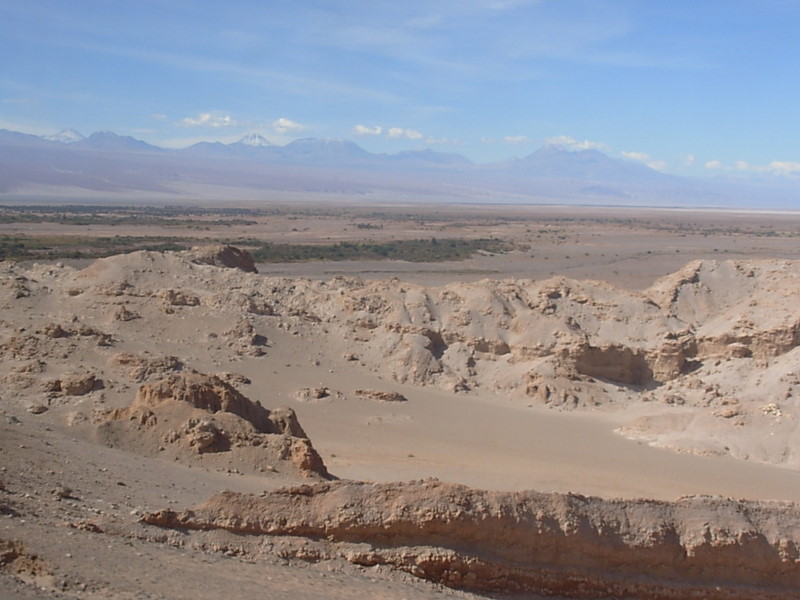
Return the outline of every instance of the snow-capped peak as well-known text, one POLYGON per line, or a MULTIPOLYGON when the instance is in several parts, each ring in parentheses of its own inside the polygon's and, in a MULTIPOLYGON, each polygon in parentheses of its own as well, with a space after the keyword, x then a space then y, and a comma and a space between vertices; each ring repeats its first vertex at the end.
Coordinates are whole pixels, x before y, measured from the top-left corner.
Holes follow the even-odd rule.
POLYGON ((42 136, 45 140, 63 143, 73 143, 81 141, 85 139, 85 137, 74 129, 69 128, 61 131, 56 134, 49 136, 42 136))
POLYGON ((261 147, 270 146, 273 144, 271 142, 261 135, 257 133, 251 133, 240 139, 238 143, 244 145, 252 147, 261 147))

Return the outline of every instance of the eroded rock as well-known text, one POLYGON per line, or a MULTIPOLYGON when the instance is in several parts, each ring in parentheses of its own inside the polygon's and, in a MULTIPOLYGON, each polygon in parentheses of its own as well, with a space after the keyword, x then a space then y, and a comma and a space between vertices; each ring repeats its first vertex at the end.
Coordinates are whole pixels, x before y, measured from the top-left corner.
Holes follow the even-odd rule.
MULTIPOLYGON (((443 585, 485 593, 528 593, 577 598, 623 597, 643 600, 698 597, 713 599, 790 598, 800 586, 800 509, 792 503, 749 502, 710 497, 687 497, 674 502, 638 500, 606 500, 571 494, 514 493, 488 492, 431 480, 417 482, 378 484, 339 482, 300 486, 256 496, 223 491, 192 511, 178 512, 165 510, 143 516, 143 523, 184 530, 226 530, 237 535, 305 538, 305 553, 311 552, 319 558, 342 558, 363 566, 388 565, 443 585)), ((290 552, 291 546, 281 546, 283 553, 290 552)))
POLYGON ((61 377, 59 381, 59 388, 62 393, 68 396, 77 396, 84 395, 92 391, 98 382, 94 373, 84 372, 67 373, 61 377))
POLYGON ((406 397, 398 392, 366 389, 355 389, 355 395, 359 397, 382 402, 403 402, 408 401, 406 397))
POLYGON ((226 245, 222 246, 196 247, 191 250, 190 254, 192 261, 198 264, 205 264, 228 268, 234 268, 251 273, 256 273, 257 269, 252 255, 248 252, 232 246, 226 245))
POLYGON ((119 445, 148 454, 163 452, 168 447, 179 460, 185 449, 191 455, 225 455, 229 461, 261 472, 278 460, 289 461, 303 475, 329 477, 326 467, 304 432, 293 410, 286 406, 270 410, 246 397, 220 377, 188 371, 169 374, 160 380, 141 385, 130 407, 112 411, 98 428, 98 436, 108 443, 119 445))

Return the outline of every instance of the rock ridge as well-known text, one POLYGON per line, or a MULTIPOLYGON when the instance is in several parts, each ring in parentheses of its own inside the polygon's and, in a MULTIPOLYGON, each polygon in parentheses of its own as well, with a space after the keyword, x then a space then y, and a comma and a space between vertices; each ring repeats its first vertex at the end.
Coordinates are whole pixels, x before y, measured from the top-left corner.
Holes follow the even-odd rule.
MULTIPOLYGON (((429 480, 402 483, 374 484, 341 481, 306 485, 256 495, 222 492, 193 510, 178 512, 167 510, 146 514, 141 521, 149 525, 188 531, 224 530, 239 536, 297 537, 306 539, 297 557, 341 558, 366 566, 384 564, 451 587, 483 593, 534 593, 557 597, 663 599, 698 597, 713 599, 793 598, 800 586, 800 507, 786 502, 753 502, 703 496, 682 498, 674 502, 643 500, 608 500, 578 495, 529 492, 490 492, 429 480)), ((288 541, 281 552, 301 547, 288 541)))

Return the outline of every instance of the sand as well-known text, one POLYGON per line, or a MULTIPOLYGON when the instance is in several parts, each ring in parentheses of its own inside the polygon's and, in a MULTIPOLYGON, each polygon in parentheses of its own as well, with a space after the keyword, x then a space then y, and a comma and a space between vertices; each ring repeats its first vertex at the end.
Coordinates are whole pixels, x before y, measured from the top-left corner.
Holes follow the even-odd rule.
MULTIPOLYGON (((394 376, 392 358, 363 354, 383 341, 355 342, 346 328, 324 320, 328 304, 336 301, 342 274, 380 285, 391 276, 399 279, 392 285, 429 286, 438 295, 446 287, 507 278, 543 281, 554 274, 608 281, 634 294, 695 258, 799 258, 793 237, 726 232, 732 223, 749 222, 753 229, 796 225, 784 216, 765 215, 762 222, 735 213, 721 216, 673 214, 680 223, 695 218, 703 227, 689 235, 678 226, 659 233, 621 223, 582 222, 536 247, 502 256, 480 256, 457 263, 312 263, 300 265, 259 265, 260 274, 245 276, 208 266, 187 266, 186 260, 147 254, 80 265, 5 266, 2 323, 3 358, 0 426, 1 540, 17 540, 42 562, 18 560, 0 569, 0 596, 11 598, 215 598, 291 597, 296 598, 411 598, 469 597, 381 568, 357 567, 343 562, 299 563, 276 556, 234 557, 150 542, 134 536, 137 516, 148 510, 190 508, 223 489, 254 493, 304 481, 308 476, 282 463, 274 472, 257 472, 246 460, 224 464, 188 453, 139 453, 101 445, 96 426, 109 411, 131 405, 140 383, 108 361, 120 352, 152 358, 176 356, 190 369, 209 374, 235 373, 239 391, 269 408, 289 405, 330 472, 341 478, 384 482, 431 477, 484 489, 570 492, 607 497, 673 499, 690 494, 800 502, 800 470, 777 460, 770 449, 748 460, 699 451, 696 443, 684 440, 670 447, 619 435, 617 429, 653 413, 652 402, 572 409, 544 404, 516 389, 489 386, 497 359, 479 356, 477 370, 484 387, 453 393, 440 374, 404 381, 394 376), (76 396, 45 391, 43 384, 76 369, 93 372, 102 384, 76 396), (242 304, 274 276, 275 281, 283 303, 272 318, 242 304), (406 401, 383 402, 355 394, 361 389, 400 393, 406 401), (70 332, 86 325, 96 331, 55 337, 41 331, 55 323, 70 332), (326 398, 303 396, 303 388, 326 388, 326 398), (109 523, 107 535, 92 532, 87 523, 109 523), (103 333, 112 337, 111 346, 102 346, 103 333), (164 294, 174 288, 185 296, 164 294)), ((310 218, 306 242, 330 237, 312 229, 323 220, 328 231, 342 221, 310 218)), ((752 418, 753 431, 768 436, 772 422, 752 418)), ((531 223, 505 224, 524 237, 531 223)), ((688 405, 668 409, 673 416, 700 409, 688 405)), ((444 303, 436 309, 440 318, 451 318, 444 303)), ((732 376, 721 371, 700 374, 707 378, 732 376)), ((486 225, 470 225, 470 232, 486 233, 486 225)), ((741 394, 758 387, 743 380, 741 394)), ((786 404, 784 424, 796 415, 786 404)), ((779 357, 767 362, 783 369, 779 357)))

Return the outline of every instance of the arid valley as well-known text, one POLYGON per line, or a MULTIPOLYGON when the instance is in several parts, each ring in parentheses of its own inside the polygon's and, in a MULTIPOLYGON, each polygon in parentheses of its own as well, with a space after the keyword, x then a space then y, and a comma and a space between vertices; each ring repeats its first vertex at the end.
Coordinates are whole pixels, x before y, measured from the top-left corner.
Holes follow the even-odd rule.
POLYGON ((293 203, 154 207, 25 205, 0 207, 0 374, 0 597, 21 599, 130 600, 293 598, 313 599, 558 598, 800 598, 800 213, 788 212, 500 205, 293 203))

